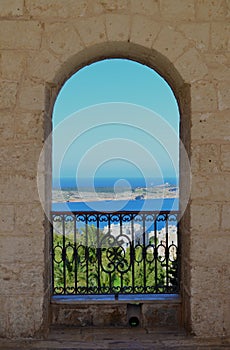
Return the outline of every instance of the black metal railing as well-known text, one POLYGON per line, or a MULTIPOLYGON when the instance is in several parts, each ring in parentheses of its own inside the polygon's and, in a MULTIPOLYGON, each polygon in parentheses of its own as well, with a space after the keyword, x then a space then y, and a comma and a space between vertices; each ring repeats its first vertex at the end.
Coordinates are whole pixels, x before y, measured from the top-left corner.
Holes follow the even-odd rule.
POLYGON ((179 293, 179 262, 178 211, 163 211, 159 212, 151 211, 137 212, 133 211, 109 213, 99 212, 57 212, 52 211, 53 234, 52 238, 53 284, 53 295, 79 295, 122 294, 146 294, 179 293))

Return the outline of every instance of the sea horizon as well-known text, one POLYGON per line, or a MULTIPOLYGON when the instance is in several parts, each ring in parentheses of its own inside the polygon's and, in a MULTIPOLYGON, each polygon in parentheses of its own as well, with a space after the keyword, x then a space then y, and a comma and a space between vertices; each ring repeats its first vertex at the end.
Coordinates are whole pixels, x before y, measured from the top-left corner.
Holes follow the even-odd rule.
POLYGON ((146 177, 147 178, 141 177, 126 177, 122 178, 114 177, 105 177, 85 178, 81 178, 77 179, 72 177, 52 178, 52 186, 53 190, 78 190, 79 188, 82 190, 92 190, 93 188, 102 189, 113 190, 114 186, 117 188, 126 189, 134 189, 140 187, 144 188, 164 185, 166 184, 171 185, 178 186, 179 179, 175 177, 170 176, 162 178, 146 177))

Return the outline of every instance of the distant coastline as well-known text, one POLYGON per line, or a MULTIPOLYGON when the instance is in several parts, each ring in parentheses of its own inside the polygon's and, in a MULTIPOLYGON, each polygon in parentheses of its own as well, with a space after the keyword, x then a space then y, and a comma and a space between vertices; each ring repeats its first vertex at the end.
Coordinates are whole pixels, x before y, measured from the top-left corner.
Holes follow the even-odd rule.
MULTIPOLYGON (((95 188, 88 186, 86 181, 84 186, 79 189, 75 188, 71 188, 71 183, 69 183, 67 187, 63 187, 63 185, 61 189, 54 188, 52 192, 52 198, 53 202, 91 202, 100 201, 141 200, 152 199, 175 198, 179 198, 179 188, 175 179, 162 183, 155 181, 151 180, 146 184, 144 184, 148 186, 139 186, 143 184, 143 179, 132 181, 130 188, 124 185, 115 187, 111 186, 113 180, 106 181, 105 178, 103 182, 99 181, 99 186, 95 186, 95 188)), ((67 184, 63 184, 64 186, 67 184)))

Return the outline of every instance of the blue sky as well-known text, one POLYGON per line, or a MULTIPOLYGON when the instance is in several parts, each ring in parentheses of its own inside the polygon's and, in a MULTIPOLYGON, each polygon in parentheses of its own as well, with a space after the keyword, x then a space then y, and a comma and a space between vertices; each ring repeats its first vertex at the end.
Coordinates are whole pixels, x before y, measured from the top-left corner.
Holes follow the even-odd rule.
POLYGON ((153 70, 136 62, 120 59, 111 59, 98 62, 85 67, 72 76, 64 85, 59 94, 54 107, 53 118, 53 177, 112 177, 123 178, 144 176, 145 177, 175 177, 178 171, 178 155, 179 113, 176 100, 168 84, 153 70))

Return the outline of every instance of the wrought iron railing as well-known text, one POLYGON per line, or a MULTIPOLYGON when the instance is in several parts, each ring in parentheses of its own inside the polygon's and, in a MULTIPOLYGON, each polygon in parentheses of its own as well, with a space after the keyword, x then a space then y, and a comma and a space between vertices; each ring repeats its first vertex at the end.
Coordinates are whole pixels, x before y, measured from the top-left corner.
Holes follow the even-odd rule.
POLYGON ((146 294, 179 293, 179 258, 178 211, 163 211, 159 212, 151 211, 137 212, 133 211, 109 213, 101 212, 64 212, 52 211, 53 227, 52 257, 53 265, 53 295, 80 295, 123 294, 146 294))

